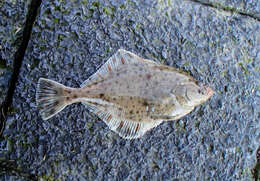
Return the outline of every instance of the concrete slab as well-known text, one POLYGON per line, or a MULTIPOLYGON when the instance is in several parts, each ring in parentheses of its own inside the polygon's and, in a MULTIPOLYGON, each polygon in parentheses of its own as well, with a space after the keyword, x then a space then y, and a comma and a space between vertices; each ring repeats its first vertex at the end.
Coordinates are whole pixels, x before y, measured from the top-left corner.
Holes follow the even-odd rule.
POLYGON ((10 79, 13 69, 13 63, 14 55, 20 44, 21 43, 22 31, 26 18, 26 14, 28 10, 28 3, 31 1, 1 1, 0 4, 0 103, 1 105, 6 96, 8 88, 8 82, 10 79))
POLYGON ((42 179, 67 180, 211 180, 250 180, 252 176, 251 170, 256 163, 255 153, 259 144, 260 135, 259 116, 260 89, 259 84, 260 50, 260 23, 252 18, 230 13, 187 1, 176 0, 168 1, 119 1, 115 2, 55 0, 43 2, 38 20, 35 24, 31 40, 23 66, 13 102, 16 112, 7 120, 7 128, 4 132, 4 137, 9 139, 4 156, 14 159, 19 160, 18 164, 26 166, 42 179), (108 129, 106 125, 94 115, 88 112, 83 105, 77 104, 68 107, 52 119, 44 121, 40 118, 35 103, 35 95, 36 83, 40 77, 50 78, 68 86, 77 87, 100 67, 119 48, 124 48, 146 58, 188 71, 198 80, 211 86, 216 92, 213 98, 179 121, 163 123, 140 139, 132 140, 124 140, 108 129))

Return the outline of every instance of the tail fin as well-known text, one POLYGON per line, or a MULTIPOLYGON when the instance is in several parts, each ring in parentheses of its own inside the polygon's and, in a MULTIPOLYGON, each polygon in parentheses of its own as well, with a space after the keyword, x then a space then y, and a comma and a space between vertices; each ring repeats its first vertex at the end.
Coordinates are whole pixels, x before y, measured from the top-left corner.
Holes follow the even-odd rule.
POLYGON ((59 83, 48 79, 40 78, 37 85, 36 96, 36 103, 40 110, 40 114, 43 120, 46 120, 52 117, 65 108, 67 104, 64 98, 63 93, 64 88, 66 88, 65 86, 59 83))

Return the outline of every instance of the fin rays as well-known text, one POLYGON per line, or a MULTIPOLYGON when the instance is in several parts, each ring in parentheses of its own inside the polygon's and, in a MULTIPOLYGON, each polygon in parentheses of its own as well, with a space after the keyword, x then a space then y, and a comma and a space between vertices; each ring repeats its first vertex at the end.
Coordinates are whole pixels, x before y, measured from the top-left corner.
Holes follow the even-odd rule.
POLYGON ((122 137, 126 139, 131 139, 138 138, 142 136, 149 130, 159 125, 162 121, 141 122, 137 122, 129 120, 124 120, 120 119, 116 116, 117 114, 109 112, 106 112, 95 106, 90 103, 84 102, 83 103, 90 111, 94 113, 107 124, 110 129, 117 133, 122 137))
POLYGON ((122 49, 120 49, 116 52, 117 53, 110 58, 109 58, 107 62, 98 69, 96 73, 95 73, 82 83, 80 87, 84 87, 90 84, 90 83, 98 81, 103 79, 103 76, 111 72, 120 65, 123 65, 136 62, 139 61, 137 57, 137 56, 130 52, 122 49))
POLYGON ((66 102, 65 104, 64 98, 62 94, 62 90, 66 87, 54 81, 48 79, 40 78, 37 85, 36 98, 36 103, 37 105, 40 109, 40 114, 43 120, 46 120, 52 117, 66 107, 66 102))
MULTIPOLYGON (((93 103, 85 101, 87 102, 82 102, 87 108, 90 111, 94 113, 107 124, 110 129, 117 133, 122 137, 128 139, 138 138, 145 134, 149 130, 159 125, 163 121, 139 122, 134 120, 130 120, 124 119, 119 115, 120 110, 114 111, 103 111, 102 107, 98 106, 99 102, 93 103)), ((69 104, 64 95, 71 94, 69 93, 65 93, 67 87, 54 81, 48 79, 40 78, 37 85, 36 98, 36 103, 40 110, 40 114, 43 120, 46 120, 52 117, 62 110, 69 104)), ((99 81, 104 81, 104 78, 116 69, 120 70, 121 66, 125 66, 125 65, 139 62, 146 63, 158 64, 154 62, 149 60, 143 59, 132 53, 123 49, 119 49, 115 54, 88 79, 81 84, 81 88, 89 85, 93 83, 97 83, 99 81)))

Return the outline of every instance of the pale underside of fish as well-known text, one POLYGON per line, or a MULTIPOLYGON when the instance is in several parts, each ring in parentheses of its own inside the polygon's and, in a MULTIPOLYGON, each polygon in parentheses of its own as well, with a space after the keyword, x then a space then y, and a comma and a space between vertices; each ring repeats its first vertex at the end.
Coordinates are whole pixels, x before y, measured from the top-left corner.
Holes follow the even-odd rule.
POLYGON ((130 139, 141 137, 149 130, 157 126, 164 121, 178 119, 191 112, 195 106, 204 102, 212 96, 213 92, 209 87, 198 85, 192 77, 174 68, 157 63, 150 60, 144 59, 126 50, 119 49, 99 70, 88 79, 82 83, 81 88, 70 88, 49 79, 40 78, 37 87, 36 98, 36 102, 40 110, 40 115, 44 121, 52 117, 63 109, 68 105, 79 102, 83 103, 89 111, 94 113, 107 124, 109 128, 117 133, 123 138, 130 139))

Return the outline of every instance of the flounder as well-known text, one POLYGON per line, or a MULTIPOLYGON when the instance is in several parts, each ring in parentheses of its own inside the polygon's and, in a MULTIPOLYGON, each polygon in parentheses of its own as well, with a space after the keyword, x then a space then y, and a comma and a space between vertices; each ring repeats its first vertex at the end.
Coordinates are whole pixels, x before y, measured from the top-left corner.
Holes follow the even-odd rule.
POLYGON ((40 110, 39 113, 44 121, 52 117, 62 110, 68 105, 79 102, 83 103, 89 111, 94 113, 107 124, 109 128, 117 133, 123 138, 130 139, 141 137, 149 130, 157 126, 164 121, 172 120, 176 120, 191 112, 195 107, 209 99, 213 94, 212 89, 206 86, 198 85, 192 77, 174 68, 157 63, 150 60, 144 59, 126 50, 119 49, 99 70, 88 79, 81 84, 80 88, 75 88, 67 87, 50 79, 40 78, 38 82, 36 96, 36 103, 40 110))

